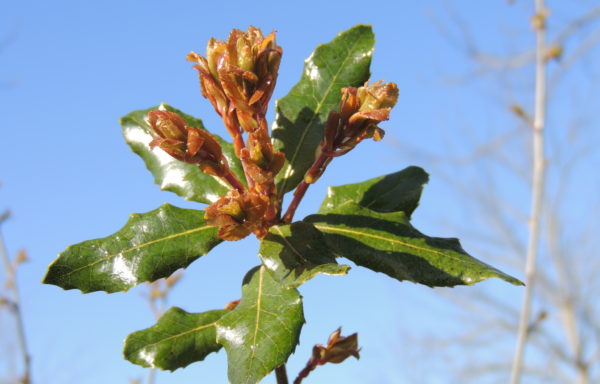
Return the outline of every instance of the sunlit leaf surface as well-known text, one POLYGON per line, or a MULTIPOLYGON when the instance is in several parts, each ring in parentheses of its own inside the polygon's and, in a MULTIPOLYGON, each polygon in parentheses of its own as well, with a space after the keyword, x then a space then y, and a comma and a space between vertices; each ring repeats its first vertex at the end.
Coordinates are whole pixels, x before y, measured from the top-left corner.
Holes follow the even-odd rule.
POLYGON ((520 281, 473 257, 463 250, 458 239, 430 237, 421 233, 410 224, 410 215, 417 206, 423 186, 428 181, 428 176, 421 168, 410 167, 402 171, 369 180, 365 182, 330 188, 318 214, 307 217, 305 221, 311 223, 322 232, 329 245, 339 255, 347 258, 359 265, 388 275, 401 281, 406 280, 430 286, 443 286, 470 285, 493 277, 497 277, 516 285, 522 285, 520 281))
POLYGON ((228 311, 224 310, 217 310, 201 313, 189 313, 177 307, 172 307, 162 316, 154 326, 131 334, 125 339, 124 355, 126 359, 135 364, 151 368, 158 368, 172 371, 186 366, 194 362, 203 360, 208 354, 218 351, 221 347, 216 341, 215 323, 228 311))
POLYGON ((90 240, 68 247, 50 266, 43 282, 56 285, 66 289, 78 289, 85 293, 99 290, 109 292, 125 291, 134 286, 143 282, 152 281, 169 276, 179 268, 184 268, 222 241, 217 236, 216 228, 206 224, 203 211, 180 208, 166 204, 153 211, 142 214, 133 214, 123 228, 114 234, 105 238, 90 240))
MULTIPOLYGON (((177 113, 186 120, 189 126, 204 128, 202 121, 165 104, 147 109, 134 111, 125 116, 121 119, 122 131, 125 140, 132 150, 142 158, 147 168, 154 176, 156 184, 160 185, 161 189, 173 192, 185 199, 210 204, 226 193, 230 188, 226 183, 219 179, 200 171, 197 166, 185 163, 175 159, 159 148, 150 149, 149 144, 152 140, 151 129, 146 120, 147 112, 161 108, 177 113)), ((213 134, 221 146, 231 168, 241 182, 245 182, 245 178, 240 161, 234 154, 233 146, 218 136, 213 134)))
POLYGON ((263 377, 286 361, 298 343, 300 331, 304 321, 302 301, 300 294, 293 288, 287 289, 277 282, 264 267, 257 267, 249 272, 244 280, 242 288, 242 300, 235 310, 227 314, 217 322, 217 340, 226 349, 228 357, 228 376, 231 384, 253 384, 259 382, 263 377))
POLYGON ((285 97, 276 102, 276 120, 273 126, 273 138, 276 149, 285 153, 287 162, 279 174, 278 187, 281 195, 295 188, 313 162, 315 151, 322 137, 325 122, 330 111, 339 109, 340 89, 349 86, 362 86, 370 77, 369 69, 375 41, 371 26, 358 25, 337 35, 331 42, 318 46, 305 62, 304 69, 300 80, 285 97))

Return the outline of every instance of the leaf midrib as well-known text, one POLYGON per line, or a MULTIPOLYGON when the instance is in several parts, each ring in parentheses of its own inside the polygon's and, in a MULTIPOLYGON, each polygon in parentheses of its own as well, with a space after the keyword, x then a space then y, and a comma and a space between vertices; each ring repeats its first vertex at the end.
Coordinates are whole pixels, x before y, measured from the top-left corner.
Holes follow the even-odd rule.
POLYGON ((285 243, 299 258, 307 264, 310 264, 310 262, 290 243, 284 234, 278 226, 275 226, 274 229, 278 232, 285 243))
POLYGON ((94 262, 85 265, 67 272, 61 275, 61 278, 78 272, 84 269, 92 267, 97 264, 111 259, 120 255, 134 251, 160 242, 170 240, 177 237, 189 235, 189 234, 208 229, 214 227, 207 225, 202 227, 196 228, 182 232, 139 244, 139 245, 129 248, 117 253, 109 255, 94 261, 94 262))
POLYGON ((250 364, 252 365, 255 355, 257 347, 256 342, 258 335, 259 325, 260 321, 261 305, 262 292, 263 284, 263 274, 265 268, 261 266, 259 270, 259 278, 257 294, 256 312, 255 323, 255 330, 254 330, 252 346, 251 350, 252 352, 250 358, 250 364))
POLYGON ((346 63, 360 39, 356 39, 352 45, 342 63, 333 77, 324 95, 318 103, 313 115, 306 126, 296 147, 293 155, 284 174, 284 178, 281 186, 278 192, 280 199, 284 192, 297 157, 308 132, 319 113, 326 99, 330 93, 335 81, 342 71, 346 63))
POLYGON ((216 325, 217 321, 216 321, 209 324, 205 324, 194 328, 165 338, 150 344, 147 344, 142 347, 138 349, 138 351, 147 348, 152 347, 156 345, 167 341, 176 338, 182 337, 186 335, 191 333, 200 331, 202 330, 216 325))
MULTIPOLYGON (((479 265, 479 263, 471 260, 466 260, 458 257, 452 254, 448 253, 441 252, 430 248, 426 248, 418 246, 405 242, 378 235, 376 235, 365 232, 343 228, 335 227, 319 224, 314 224, 317 229, 321 230, 335 232, 346 233, 355 235, 368 237, 379 240, 384 241, 391 243, 395 243, 405 247, 425 252, 436 254, 440 256, 445 257, 451 258, 460 263, 465 264, 463 265, 475 264, 479 265)), ((463 256, 468 257, 467 254, 463 256)))

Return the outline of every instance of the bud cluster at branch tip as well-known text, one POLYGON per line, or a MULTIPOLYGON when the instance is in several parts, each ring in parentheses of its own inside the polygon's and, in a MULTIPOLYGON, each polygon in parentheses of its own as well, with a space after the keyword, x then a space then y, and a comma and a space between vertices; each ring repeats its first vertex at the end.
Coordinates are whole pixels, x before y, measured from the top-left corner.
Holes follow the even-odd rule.
POLYGON ((149 145, 152 148, 157 146, 176 159, 191 164, 198 165, 202 171, 208 174, 219 177, 225 177, 229 172, 229 165, 222 151, 221 145, 217 142, 211 134, 201 128, 188 126, 185 120, 176 113, 163 110, 156 110, 148 113, 148 121, 154 133, 154 138, 149 145))
POLYGON ((240 240, 253 232, 260 238, 264 237, 269 230, 264 224, 263 218, 268 207, 268 199, 251 189, 242 193, 236 190, 232 190, 226 195, 221 197, 218 201, 207 207, 205 215, 208 224, 219 227, 218 236, 222 239, 232 241, 240 240))
POLYGON ((383 121, 388 120, 391 109, 395 106, 398 98, 398 86, 394 83, 385 83, 378 81, 372 84, 367 83, 360 88, 348 87, 341 89, 342 97, 340 102, 339 111, 330 111, 324 131, 324 136, 315 155, 315 163, 307 172, 304 179, 306 183, 312 184, 321 176, 331 159, 349 152, 360 142, 366 138, 373 138, 376 142, 382 139, 385 132, 377 125, 383 121))
POLYGON ((260 29, 250 27, 246 33, 236 29, 231 32, 227 41, 220 41, 213 38, 208 42, 206 58, 192 51, 188 56, 188 60, 197 63, 194 67, 198 69, 202 93, 212 104, 219 115, 234 125, 240 125, 247 132, 253 132, 258 128, 259 124, 254 115, 259 114, 265 115, 276 82, 283 49, 275 43, 275 31, 264 38, 260 29))
POLYGON ((339 328, 330 335, 327 346, 317 345, 313 348, 313 357, 318 360, 318 364, 322 365, 326 363, 340 363, 351 356, 360 359, 358 345, 358 334, 356 333, 349 336, 341 336, 341 328, 339 328))
POLYGON ((207 211, 210 222, 220 227, 220 237, 230 240, 236 240, 252 232, 260 237, 265 235, 268 227, 277 220, 279 207, 274 180, 284 163, 285 155, 274 150, 266 121, 267 107, 275 86, 283 49, 276 44, 274 31, 265 37, 259 29, 250 26, 247 32, 235 29, 231 32, 227 41, 220 41, 212 38, 208 43, 205 57, 193 52, 188 55, 188 60, 197 63, 194 67, 198 70, 202 94, 210 101, 216 111, 222 118, 227 129, 233 138, 235 151, 243 165, 249 188, 241 193, 231 193, 215 203, 213 208, 207 211), (226 212, 234 200, 242 208, 250 210, 243 220, 226 212), (243 141, 242 132, 248 133, 247 144, 243 141))
POLYGON ((339 328, 330 335, 327 345, 325 346, 318 344, 313 347, 312 354, 304 369, 299 374, 294 383, 294 384, 302 382, 302 379, 306 378, 316 367, 329 363, 339 364, 351 356, 352 356, 359 360, 358 335, 359 334, 355 333, 349 336, 341 336, 341 328, 339 328))
POLYGON ((204 129, 188 126, 183 118, 176 113, 162 110, 153 111, 148 114, 148 121, 153 131, 152 147, 159 147, 177 160, 197 165, 202 172, 224 179, 233 188, 206 209, 205 218, 209 224, 218 227, 218 236, 225 240, 239 240, 253 233, 261 240, 266 235, 270 227, 281 222, 291 222, 295 211, 307 188, 319 178, 332 158, 348 152, 365 138, 382 139, 384 132, 377 124, 387 119, 398 98, 398 87, 394 84, 380 81, 357 88, 351 87, 342 88, 339 111, 330 111, 324 130, 324 135, 316 151, 314 163, 305 174, 303 182, 297 187, 292 201, 281 220, 281 200, 274 179, 283 167, 286 159, 284 153, 275 151, 266 120, 268 104, 273 93, 283 50, 276 44, 275 31, 264 37, 260 29, 249 27, 246 33, 234 28, 226 41, 211 38, 207 45, 205 57, 191 51, 186 59, 194 63, 194 68, 198 71, 202 95, 209 100, 220 117, 233 140, 233 148, 242 165, 247 186, 241 183, 230 169, 219 142, 204 129))

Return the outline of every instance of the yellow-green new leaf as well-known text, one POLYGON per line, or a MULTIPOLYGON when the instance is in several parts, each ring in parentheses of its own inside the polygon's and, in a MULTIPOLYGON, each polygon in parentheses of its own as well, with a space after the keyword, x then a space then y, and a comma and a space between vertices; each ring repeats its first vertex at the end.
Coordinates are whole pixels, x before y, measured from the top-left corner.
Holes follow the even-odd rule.
POLYGON ((494 277, 500 278, 515 285, 523 285, 520 281, 479 260, 474 258, 464 251, 457 239, 429 237, 416 230, 410 223, 408 217, 402 212, 381 213, 360 206, 351 200, 330 211, 326 214, 313 215, 304 219, 312 224, 323 233, 330 246, 342 256, 351 260, 360 266, 369 268, 377 272, 381 272, 401 281, 406 280, 430 286, 443 286, 470 285, 494 277))
POLYGON ((222 240, 217 237, 217 229, 206 223, 203 211, 179 208, 165 203, 156 210, 142 214, 133 214, 123 228, 113 235, 99 239, 89 240, 69 247, 51 264, 43 282, 59 286, 65 289, 78 289, 85 293, 96 291, 105 291, 109 293, 120 291, 125 291, 138 284, 167 277, 180 268, 185 268, 193 261, 207 253, 222 240))
POLYGON ((146 367, 173 371, 186 366, 194 362, 201 361, 209 354, 218 351, 222 346, 216 342, 216 331, 215 324, 228 310, 215 310, 202 313, 189 313, 177 307, 172 307, 162 316, 155 325, 149 328, 130 334, 125 341, 124 352, 124 357, 132 363, 146 367))
POLYGON ((297 222, 289 225, 273 226, 261 243, 259 254, 264 266, 270 271, 274 278, 287 287, 296 287, 311 279, 319 273, 331 275, 345 275, 350 267, 346 265, 339 265, 336 261, 334 252, 327 244, 322 234, 311 224, 303 222, 297 222))
POLYGON ((231 384, 253 384, 257 383, 270 372, 286 362, 298 343, 301 329, 304 322, 302 299, 297 290, 293 288, 287 289, 277 282, 262 265, 253 269, 246 276, 243 283, 241 301, 235 309, 221 318, 217 323, 217 342, 223 345, 228 355, 228 376, 231 384))
MULTIPOLYGON (((152 141, 151 128, 146 120, 147 113, 161 108, 179 114, 189 126, 205 129, 202 121, 184 113, 166 104, 147 109, 134 111, 121 118, 122 133, 131 150, 142 158, 148 170, 153 174, 156 184, 160 185, 161 189, 173 192, 187 200, 210 204, 229 191, 230 186, 216 177, 204 173, 195 165, 185 163, 175 159, 159 148, 150 149, 149 143, 152 141)), ((232 170, 242 182, 246 181, 241 163, 234 152, 233 146, 218 136, 213 134, 215 138, 220 144, 232 170)))

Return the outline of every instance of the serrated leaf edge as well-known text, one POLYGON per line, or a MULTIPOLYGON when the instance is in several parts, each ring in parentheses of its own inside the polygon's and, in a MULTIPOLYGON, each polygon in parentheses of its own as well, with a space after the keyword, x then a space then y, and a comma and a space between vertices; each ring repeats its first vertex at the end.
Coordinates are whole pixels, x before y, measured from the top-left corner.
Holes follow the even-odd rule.
MULTIPOLYGON (((336 232, 368 237, 382 241, 398 244, 405 247, 425 252, 433 253, 445 257, 453 259, 455 261, 465 265, 468 265, 474 261, 464 260, 454 255, 438 251, 433 249, 421 247, 397 240, 356 230, 328 226, 328 225, 317 224, 313 223, 316 228, 325 232, 336 232)), ((476 263, 484 265, 492 269, 497 277, 506 280, 505 274, 497 270, 493 267, 479 260, 474 259, 476 263)), ((464 281, 469 285, 474 284, 481 280, 464 281)), ((520 281, 516 279, 512 278, 508 282, 515 284, 520 281)))
MULTIPOLYGON (((120 255, 134 251, 159 242, 171 240, 171 239, 186 235, 211 228, 214 226, 207 225, 202 227, 196 228, 179 233, 166 236, 159 239, 152 240, 138 245, 134 247, 128 248, 118 253, 112 254, 99 259, 91 263, 69 271, 59 276, 62 277, 60 278, 70 275, 79 271, 93 266, 99 263, 104 261, 109 260, 120 255)), ((67 250, 71 249, 74 246, 68 246, 67 250)), ((132 214, 131 217, 135 217, 136 214, 132 214)), ((49 266, 51 267, 56 263, 53 263, 49 266)), ((59 260, 57 259, 55 262, 59 260)))
MULTIPOLYGON (((195 328, 173 335, 172 335, 153 343, 144 345, 142 348, 136 349, 133 350, 133 355, 144 349, 154 346, 172 339, 182 337, 188 334, 200 331, 211 327, 215 327, 220 318, 209 324, 204 324, 195 328)), ((127 360, 135 364, 141 365, 141 366, 153 369, 160 369, 160 370, 173 372, 180 368, 184 368, 188 365, 174 368, 175 369, 164 368, 157 366, 153 364, 148 364, 147 360, 142 360, 146 365, 134 362, 128 358, 128 354, 125 354, 126 350, 123 350, 123 357, 127 360)), ((146 331, 152 327, 146 329, 134 332, 128 335, 122 343, 126 346, 129 340, 135 335, 140 332, 146 331)), ((223 346, 217 343, 219 349, 223 346)), ((181 309, 177 307, 172 307, 171 309, 176 308, 181 309)), ((201 361, 205 358, 196 361, 201 361)), ((153 326, 155 326, 159 323, 157 323, 153 326)), ((216 342, 216 336, 215 338, 215 344, 216 342)))
MULTIPOLYGON (((212 323, 203 325, 187 331, 174 335, 168 337, 154 343, 148 344, 139 349, 134 350, 133 354, 142 350, 159 344, 167 341, 173 339, 181 337, 190 333, 197 332, 203 330, 207 328, 216 326, 218 320, 212 323)), ((142 360, 148 365, 141 365, 153 369, 160 369, 160 370, 173 372, 178 369, 183 367, 178 367, 174 369, 164 368, 157 366, 153 364, 148 364, 147 360, 142 360)), ((130 334, 124 341, 125 345, 128 340, 133 334, 130 334)), ((124 355, 125 359, 129 361, 126 355, 124 355)))

